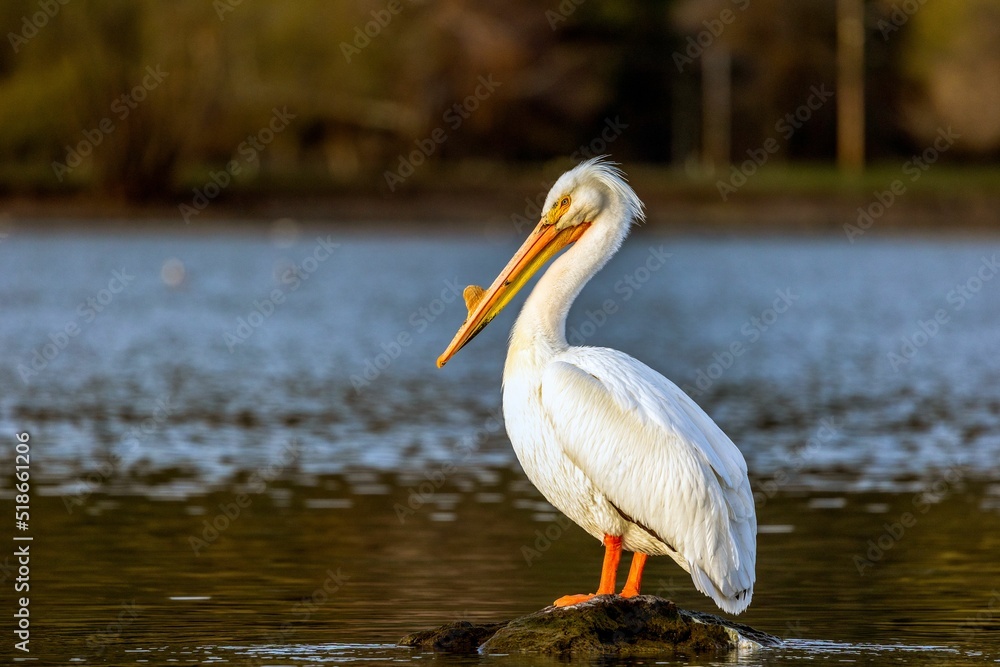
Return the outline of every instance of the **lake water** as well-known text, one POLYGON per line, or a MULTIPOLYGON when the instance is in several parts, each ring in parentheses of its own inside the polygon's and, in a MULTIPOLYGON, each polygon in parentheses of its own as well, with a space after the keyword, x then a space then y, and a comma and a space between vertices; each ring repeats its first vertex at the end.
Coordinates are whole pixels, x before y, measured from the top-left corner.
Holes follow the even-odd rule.
MULTIPOLYGON (((489 284, 520 241, 512 230, 456 233, 348 231, 283 224, 247 234, 35 234, 15 231, 0 242, 0 426, 5 454, 0 489, 12 508, 15 433, 31 433, 31 482, 30 547, 31 654, 14 650, 14 545, 3 549, 0 662, 29 657, 33 664, 187 664, 286 665, 400 662, 525 664, 526 660, 435 658, 392 646, 403 634, 455 620, 499 620, 537 610, 561 595, 594 589, 603 551, 597 542, 560 518, 523 477, 498 419, 506 336, 518 308, 506 312, 441 371, 433 364, 466 314, 458 293, 467 283, 489 284)), ((758 578, 752 606, 739 620, 787 639, 782 647, 739 658, 745 664, 796 664, 803 661, 982 665, 1000 660, 1000 290, 997 239, 767 238, 663 236, 638 232, 584 293, 569 319, 572 342, 617 347, 645 361, 688 390, 737 443, 748 460, 760 524, 758 578)), ((645 588, 695 610, 718 611, 667 558, 651 561, 645 588)), ((6 541, 17 532, 8 514, 6 541)))

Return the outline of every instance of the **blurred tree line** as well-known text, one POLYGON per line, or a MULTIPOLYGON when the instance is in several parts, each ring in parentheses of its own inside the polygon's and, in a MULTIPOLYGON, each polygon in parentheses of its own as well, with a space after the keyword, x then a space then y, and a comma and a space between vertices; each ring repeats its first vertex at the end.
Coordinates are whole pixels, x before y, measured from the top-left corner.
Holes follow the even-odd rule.
MULTIPOLYGON (((5 44, 0 49, 0 190, 35 192, 90 190, 138 200, 178 192, 208 173, 234 161, 250 137, 262 148, 240 163, 239 179, 249 181, 264 173, 302 180, 307 173, 319 187, 386 189, 384 175, 417 150, 428 160, 474 163, 539 161, 571 154, 592 143, 620 160, 692 165, 702 148, 703 57, 725 52, 731 83, 726 99, 732 120, 727 152, 737 162, 774 135, 776 123, 806 103, 814 86, 836 85, 835 0, 573 0, 486 2, 482 0, 300 0, 291 4, 234 0, 5 0, 0 9, 5 44), (262 134, 277 109, 294 114, 286 129, 262 134), (487 93, 481 80, 496 82, 487 93)), ((992 0, 867 0, 865 7, 865 139, 871 160, 891 160, 925 148, 940 127, 951 125, 961 138, 948 160, 996 160, 1000 152, 1000 3, 992 0)), ((776 160, 833 162, 836 143, 836 104, 821 104, 781 147, 776 160)))

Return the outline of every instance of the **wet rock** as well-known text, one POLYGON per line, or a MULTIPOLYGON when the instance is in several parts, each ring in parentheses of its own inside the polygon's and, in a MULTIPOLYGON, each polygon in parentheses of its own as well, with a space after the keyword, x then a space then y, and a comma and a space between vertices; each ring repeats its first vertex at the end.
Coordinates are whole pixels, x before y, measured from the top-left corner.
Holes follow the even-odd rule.
POLYGON ((722 653, 751 650, 780 643, 780 639, 746 626, 709 614, 678 609, 672 602, 653 596, 622 597, 600 596, 582 604, 564 608, 550 607, 517 619, 502 623, 474 624, 467 621, 448 624, 439 628, 415 633, 403 638, 399 645, 450 653, 478 653, 490 654, 528 652, 565 656, 594 654, 639 655, 680 652, 689 654, 722 653))
POLYGON ((460 621, 447 624, 435 629, 422 631, 410 634, 400 640, 399 645, 425 649, 437 652, 463 654, 477 652, 480 645, 493 636, 509 622, 505 622, 482 624, 476 624, 466 621, 460 621))

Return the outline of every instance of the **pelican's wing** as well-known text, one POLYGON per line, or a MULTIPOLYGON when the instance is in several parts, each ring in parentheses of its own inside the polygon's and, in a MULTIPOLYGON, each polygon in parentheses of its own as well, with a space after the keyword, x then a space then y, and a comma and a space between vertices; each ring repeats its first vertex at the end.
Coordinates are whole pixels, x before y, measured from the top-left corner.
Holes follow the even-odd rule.
POLYGON ((728 612, 738 613, 749 605, 755 578, 756 520, 745 460, 739 450, 706 413, 672 382, 624 353, 604 348, 570 348, 545 367, 541 390, 543 410, 552 423, 565 452, 618 510, 667 543, 685 559, 696 587, 728 612))

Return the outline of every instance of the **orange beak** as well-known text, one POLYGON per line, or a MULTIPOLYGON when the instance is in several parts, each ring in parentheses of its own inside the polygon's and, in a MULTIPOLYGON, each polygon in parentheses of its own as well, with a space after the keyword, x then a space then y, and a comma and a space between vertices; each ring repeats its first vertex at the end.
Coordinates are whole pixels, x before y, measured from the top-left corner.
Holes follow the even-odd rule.
POLYGON ((559 230, 553 222, 551 215, 543 218, 488 289, 484 291, 471 286, 466 288, 465 295, 468 312, 467 318, 437 362, 438 368, 442 367, 465 345, 489 324, 492 319, 504 308, 531 277, 550 259, 563 248, 579 239, 591 223, 586 222, 559 230))

